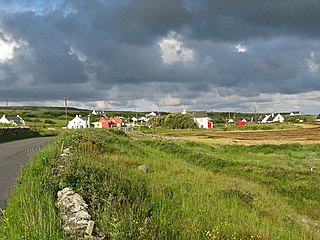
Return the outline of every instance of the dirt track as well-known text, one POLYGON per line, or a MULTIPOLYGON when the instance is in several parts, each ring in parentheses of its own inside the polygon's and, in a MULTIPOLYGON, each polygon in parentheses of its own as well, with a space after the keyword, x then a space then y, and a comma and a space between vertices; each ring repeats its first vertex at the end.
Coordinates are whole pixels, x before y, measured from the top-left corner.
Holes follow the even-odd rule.
POLYGON ((180 138, 196 140, 206 142, 213 145, 228 144, 241 144, 245 145, 266 144, 287 144, 291 143, 310 144, 320 143, 320 126, 313 126, 313 127, 288 130, 267 130, 245 131, 218 131, 198 132, 186 132, 167 134, 168 136, 172 136, 180 138))

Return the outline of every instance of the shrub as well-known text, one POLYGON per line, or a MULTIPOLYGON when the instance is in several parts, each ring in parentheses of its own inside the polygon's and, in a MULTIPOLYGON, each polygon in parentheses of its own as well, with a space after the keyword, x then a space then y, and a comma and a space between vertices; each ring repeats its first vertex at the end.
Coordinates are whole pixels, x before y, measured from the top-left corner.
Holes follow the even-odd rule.
POLYGON ((57 123, 53 121, 48 119, 43 122, 46 124, 55 124, 57 123))
POLYGON ((167 116, 164 121, 165 126, 172 129, 191 129, 198 128, 197 124, 194 121, 194 119, 192 115, 188 113, 184 114, 180 113, 172 113, 167 116))

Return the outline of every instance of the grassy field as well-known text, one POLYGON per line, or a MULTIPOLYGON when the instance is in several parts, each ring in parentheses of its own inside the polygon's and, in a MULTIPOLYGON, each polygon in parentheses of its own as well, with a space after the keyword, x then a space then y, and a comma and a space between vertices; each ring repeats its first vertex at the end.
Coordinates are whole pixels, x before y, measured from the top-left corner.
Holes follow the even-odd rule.
MULTIPOLYGON (((216 139, 210 138, 210 145, 193 141, 161 141, 134 135, 129 136, 118 130, 92 130, 66 131, 59 135, 58 139, 45 150, 36 156, 34 160, 23 173, 19 180, 0 225, 0 239, 68 239, 61 233, 61 224, 58 214, 53 206, 56 192, 64 187, 71 187, 83 196, 89 206, 89 211, 96 224, 95 234, 104 234, 107 239, 298 239, 319 239, 320 201, 320 163, 319 144, 300 144, 295 141, 277 145, 263 144, 247 146, 239 144, 211 144, 216 139), (61 144, 71 148, 72 154, 66 161, 59 158, 61 144), (149 173, 142 173, 136 167, 141 164, 149 165, 149 173)), ((302 139, 309 128, 301 128, 293 130, 283 130, 273 135, 284 134, 283 139, 294 133, 302 139)), ((166 135, 175 136, 188 133, 183 131, 174 131, 166 135)), ((235 134, 235 132, 207 132, 207 134, 235 134)), ((274 131, 260 131, 261 136, 274 131)), ((247 140, 253 136, 246 132, 247 140)), ((194 132, 202 136, 203 132, 194 132)), ((311 132, 318 132, 318 127, 311 132)), ((198 135, 191 138, 198 139, 198 135)))
POLYGON ((254 145, 271 144, 275 145, 284 144, 317 144, 320 140, 320 124, 259 124, 251 127, 251 128, 256 127, 256 129, 252 129, 244 127, 229 127, 228 130, 222 129, 213 129, 207 130, 203 129, 195 130, 162 130, 158 129, 152 130, 147 130, 147 132, 164 135, 170 137, 201 142, 214 146, 223 145, 254 145), (262 129, 267 127, 269 129, 262 129))

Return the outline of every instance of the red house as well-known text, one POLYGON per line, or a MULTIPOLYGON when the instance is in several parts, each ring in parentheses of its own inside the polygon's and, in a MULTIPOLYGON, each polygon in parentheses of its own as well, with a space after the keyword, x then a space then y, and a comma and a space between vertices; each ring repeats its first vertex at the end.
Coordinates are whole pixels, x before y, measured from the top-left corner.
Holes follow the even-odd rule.
POLYGON ((121 127, 122 123, 122 120, 117 116, 118 117, 110 118, 110 122, 113 126, 120 127, 121 127))
POLYGON ((109 120, 104 117, 101 117, 99 121, 102 125, 102 128, 109 128, 109 120))

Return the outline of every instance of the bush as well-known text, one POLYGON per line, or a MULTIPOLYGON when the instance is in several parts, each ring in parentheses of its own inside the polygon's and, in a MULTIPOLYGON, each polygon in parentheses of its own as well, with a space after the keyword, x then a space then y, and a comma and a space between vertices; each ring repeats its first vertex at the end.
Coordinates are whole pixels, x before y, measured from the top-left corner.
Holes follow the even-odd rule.
POLYGON ((44 123, 47 124, 55 124, 57 123, 51 120, 45 120, 44 123))
POLYGON ((172 129, 193 129, 198 128, 197 124, 196 124, 192 115, 188 113, 184 114, 180 113, 173 113, 166 116, 161 116, 155 117, 149 120, 148 123, 149 127, 164 127, 172 129))
POLYGON ((164 121, 166 117, 167 116, 158 116, 154 117, 148 120, 148 123, 147 123, 149 127, 164 127, 165 123, 164 125, 164 121))
POLYGON ((191 129, 198 128, 197 124, 195 123, 194 118, 191 114, 187 113, 186 114, 178 113, 172 113, 167 116, 164 121, 165 125, 166 126, 172 129, 191 129))

